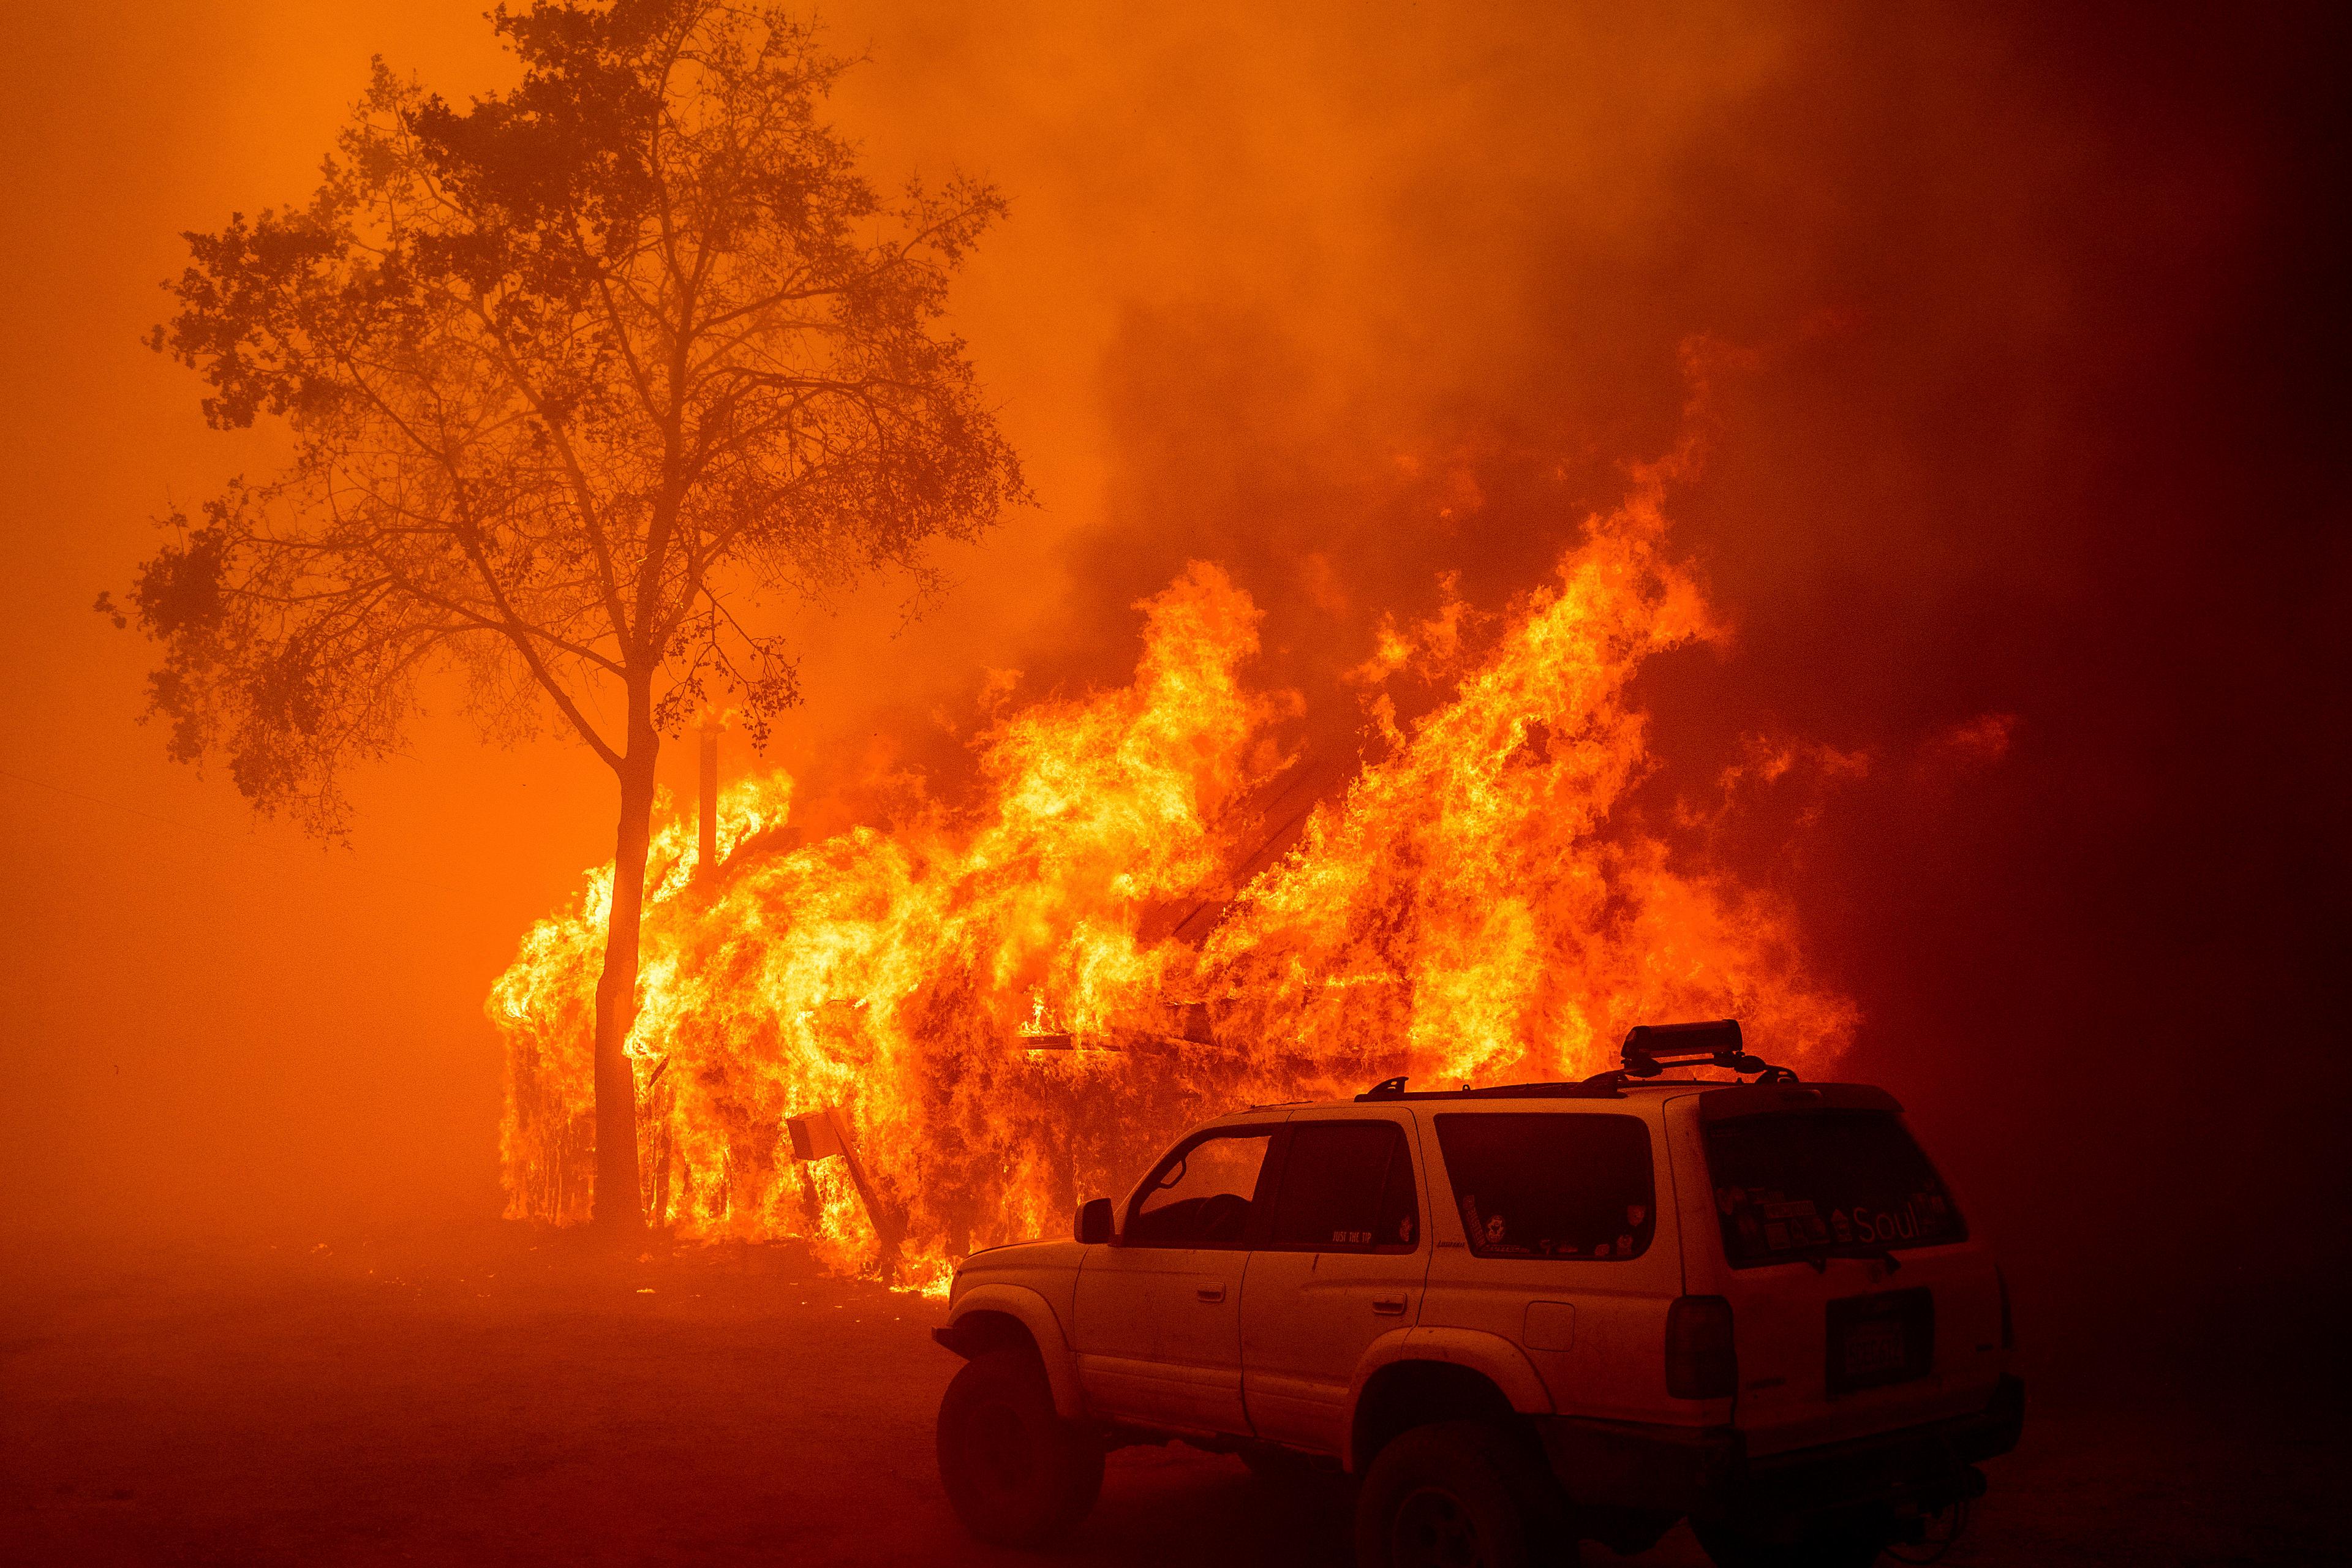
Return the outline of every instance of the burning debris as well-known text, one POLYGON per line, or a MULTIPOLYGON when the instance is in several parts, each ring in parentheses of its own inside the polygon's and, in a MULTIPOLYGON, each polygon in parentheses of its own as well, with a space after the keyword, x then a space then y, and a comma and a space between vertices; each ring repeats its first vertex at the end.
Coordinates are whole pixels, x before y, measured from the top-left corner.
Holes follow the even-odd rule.
MULTIPOLYGON (((1560 559, 1558 581, 1516 604, 1481 655, 1464 652, 1455 619, 1387 630, 1366 669, 1376 754, 1343 786, 1285 740, 1297 700, 1248 684, 1259 612, 1219 568, 1200 563, 1144 604, 1143 654, 1129 686, 1014 710, 978 740, 983 798, 793 846, 783 837, 791 781, 774 774, 730 789, 719 808, 716 874, 703 879, 691 820, 661 830, 649 869, 643 982, 629 1051, 636 1068, 642 1180, 650 1215, 688 1236, 805 1236, 835 1263, 930 1288, 971 1248, 1057 1229, 1078 1196, 1112 1189, 1186 1121, 1238 1102, 1333 1095, 1400 1072, 1452 1079, 1578 1076, 1603 1067, 1609 1043, 1645 1017, 1740 1016, 1784 1061, 1823 1063, 1851 1035, 1853 1008, 1807 978, 1786 912, 1763 895, 1673 864, 1664 845, 1609 820, 1649 762, 1627 682, 1652 653, 1717 634, 1696 583, 1664 552, 1659 490, 1647 482, 1560 559), (1449 700, 1402 725, 1381 687, 1403 669, 1454 682, 1449 700)), ((604 868, 573 909, 536 925, 488 1003, 509 1053, 503 1160, 510 1215, 571 1224, 587 1218, 592 1163, 591 1026, 611 871, 604 868)))

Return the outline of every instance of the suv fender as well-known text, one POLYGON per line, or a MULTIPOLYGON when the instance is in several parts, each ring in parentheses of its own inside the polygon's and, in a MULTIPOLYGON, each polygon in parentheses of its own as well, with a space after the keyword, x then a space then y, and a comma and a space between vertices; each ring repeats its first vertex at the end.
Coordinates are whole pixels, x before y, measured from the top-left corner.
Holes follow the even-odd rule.
POLYGON ((1011 1283, 989 1282, 963 1292, 956 1300, 950 1322, 939 1338, 968 1359, 990 1346, 988 1325, 990 1318, 1011 1319, 1025 1330, 1045 1368, 1056 1413, 1066 1419, 1082 1419, 1087 1411, 1074 1356, 1050 1304, 1035 1290, 1011 1283))
POLYGON ((1381 1372, 1398 1363, 1419 1362, 1457 1366, 1480 1375, 1498 1390, 1516 1414, 1549 1415, 1555 1410, 1549 1390, 1522 1350, 1505 1337, 1483 1331, 1447 1327, 1414 1327, 1393 1330, 1370 1345, 1353 1374, 1347 1402, 1347 1447, 1341 1458, 1348 1472, 1358 1473, 1366 1457, 1357 1452, 1360 1411, 1368 1387, 1381 1372))

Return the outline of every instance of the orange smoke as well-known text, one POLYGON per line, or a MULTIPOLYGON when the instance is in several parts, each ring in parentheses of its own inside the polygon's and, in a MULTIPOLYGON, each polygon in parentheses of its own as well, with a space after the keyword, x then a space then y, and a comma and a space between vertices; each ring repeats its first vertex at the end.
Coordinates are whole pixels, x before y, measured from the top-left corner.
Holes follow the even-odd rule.
MULTIPOLYGON (((978 738, 982 798, 961 809, 924 801, 890 823, 789 846, 790 781, 779 774, 738 784, 721 801, 719 877, 698 883, 690 818, 663 828, 652 856, 640 1012, 634 1029, 647 1210, 685 1236, 805 1237, 839 1267, 881 1262, 903 1283, 933 1288, 969 1249, 1058 1229, 1076 1198, 1118 1190, 1184 1121, 1245 1101, 1340 1095, 1397 1072, 1445 1080, 1579 1077, 1612 1065, 1614 1042, 1634 1021, 1738 1015, 1763 1052, 1806 1068, 1832 1060, 1852 1034, 1853 1008, 1807 977, 1785 909, 1611 821, 1612 809, 1652 765, 1627 684, 1652 653, 1717 635, 1697 584, 1665 552, 1659 486, 1653 475, 1559 560, 1558 583, 1524 595, 1480 638, 1456 605, 1420 628, 1383 627, 1379 651, 1353 678, 1367 691, 1371 761, 1308 817, 1295 847, 1236 887, 1307 763, 1285 744, 1297 700, 1249 685, 1259 612, 1218 567, 1199 563, 1144 604, 1143 653, 1129 686, 1016 710, 978 738), (869 1213, 841 1159, 793 1163, 783 1120, 833 1107, 848 1131, 878 1213, 869 1213), (1454 683, 1448 700, 1403 725, 1385 689, 1402 677, 1454 683)), ((589 1037, 610 868, 593 872, 577 906, 534 927, 488 1003, 509 1051, 503 1160, 510 1215, 568 1223, 587 1217, 591 1115, 589 1037)))

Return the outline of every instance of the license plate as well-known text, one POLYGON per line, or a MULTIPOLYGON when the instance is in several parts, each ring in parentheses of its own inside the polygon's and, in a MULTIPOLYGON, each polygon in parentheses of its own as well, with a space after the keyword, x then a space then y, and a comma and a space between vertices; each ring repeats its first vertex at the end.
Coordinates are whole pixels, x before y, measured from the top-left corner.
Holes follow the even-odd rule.
POLYGON ((1935 1323, 1933 1294, 1927 1288, 1912 1288, 1833 1300, 1827 1304, 1825 1371, 1828 1394, 1832 1397, 1927 1376, 1932 1372, 1935 1323))
POLYGON ((1906 1339, 1902 1323, 1895 1319, 1853 1323, 1844 1335, 1843 1366, 1845 1380, 1855 1383, 1880 1378, 1890 1373, 1900 1373, 1906 1362, 1906 1339))

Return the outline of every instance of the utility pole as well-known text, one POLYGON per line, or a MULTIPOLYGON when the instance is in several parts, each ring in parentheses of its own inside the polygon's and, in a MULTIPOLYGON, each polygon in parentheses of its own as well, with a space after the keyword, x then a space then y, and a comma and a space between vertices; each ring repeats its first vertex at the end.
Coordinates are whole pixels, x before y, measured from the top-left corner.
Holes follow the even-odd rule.
POLYGON ((698 856, 695 876, 697 882, 707 882, 715 876, 717 862, 716 831, 717 824, 719 735, 724 721, 719 714, 707 710, 698 723, 699 781, 698 818, 698 856))

